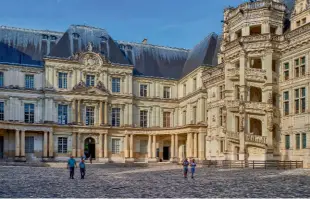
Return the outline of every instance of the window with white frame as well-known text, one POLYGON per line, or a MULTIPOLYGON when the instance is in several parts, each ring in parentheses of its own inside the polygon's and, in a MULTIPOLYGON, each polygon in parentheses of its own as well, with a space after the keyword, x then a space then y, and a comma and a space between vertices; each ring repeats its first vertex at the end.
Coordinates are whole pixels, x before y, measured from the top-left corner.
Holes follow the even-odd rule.
POLYGON ((170 114, 172 113, 168 112, 163 112, 163 127, 171 127, 170 122, 170 114))
POLYGON ((120 108, 112 108, 112 126, 117 127, 121 126, 120 125, 120 108))
POLYGON ((34 104, 30 104, 26 103, 25 105, 24 103, 24 119, 25 123, 34 123, 34 104))
POLYGON ((289 63, 287 62, 288 63, 284 63, 283 70, 283 74, 284 80, 288 80, 289 78, 289 72, 290 74, 289 70, 290 66, 289 68, 289 63))
POLYGON ((295 89, 295 114, 304 113, 306 109, 306 89, 304 88, 298 88, 300 89, 295 89))
POLYGON ((140 140, 140 152, 141 154, 145 154, 149 151, 147 151, 148 141, 146 140, 140 140))
POLYGON ((29 89, 33 89, 34 87, 34 75, 25 75, 25 88, 29 89))
POLYGON ((66 137, 58 137, 58 153, 67 153, 68 143, 68 138, 66 137))
POLYGON ((87 106, 86 109, 86 125, 88 126, 92 126, 94 125, 95 117, 94 119, 95 108, 91 106, 87 106))
POLYGON ((115 93, 120 93, 120 78, 113 77, 112 80, 112 92, 115 93))
POLYGON ((295 66, 294 65, 295 69, 295 77, 305 76, 305 64, 306 60, 305 57, 301 57, 299 58, 294 60, 295 66))
POLYGON ((95 86, 95 75, 87 75, 86 78, 86 86, 89 87, 95 86))
POLYGON ((4 119, 4 102, 0 102, 0 120, 3 121, 4 119))
POLYGON ((67 124, 68 116, 68 105, 64 105, 60 104, 58 106, 58 124, 67 124))
POLYGON ((25 153, 34 153, 34 136, 26 136, 25 139, 25 153))
POLYGON ((149 87, 145 84, 140 84, 140 97, 147 97, 147 89, 149 87))
POLYGON ((4 73, 2 72, 0 72, 0 87, 3 87, 4 85, 4 73))
POLYGON ((120 152, 120 139, 112 139, 112 154, 119 154, 120 152))
POLYGON ((67 73, 65 73, 59 72, 58 75, 58 88, 65 89, 67 89, 67 73))
POLYGON ((171 88, 166 86, 164 88, 163 98, 168 99, 170 99, 171 95, 170 94, 171 88))
POLYGON ((289 115, 289 91, 287 91, 283 93, 283 105, 284 115, 289 115))
POLYGON ((148 123, 148 111, 146 110, 141 110, 140 113, 140 127, 146 128, 148 123))

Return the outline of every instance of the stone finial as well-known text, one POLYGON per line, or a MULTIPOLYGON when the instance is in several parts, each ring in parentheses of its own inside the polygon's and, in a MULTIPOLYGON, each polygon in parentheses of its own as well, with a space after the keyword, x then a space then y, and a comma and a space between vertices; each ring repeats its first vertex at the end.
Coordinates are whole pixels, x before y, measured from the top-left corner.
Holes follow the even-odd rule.
POLYGON ((87 49, 89 52, 92 52, 93 48, 92 42, 88 42, 87 49))
POLYGON ((142 42, 143 44, 147 44, 147 39, 145 37, 142 42))

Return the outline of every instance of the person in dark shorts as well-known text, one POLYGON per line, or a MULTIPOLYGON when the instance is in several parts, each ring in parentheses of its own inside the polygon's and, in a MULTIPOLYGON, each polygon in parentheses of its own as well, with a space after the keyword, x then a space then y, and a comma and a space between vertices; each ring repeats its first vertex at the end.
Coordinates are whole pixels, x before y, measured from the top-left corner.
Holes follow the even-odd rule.
POLYGON ((195 171, 196 166, 195 159, 193 159, 190 164, 191 168, 191 177, 193 180, 195 171))
POLYGON ((184 178, 187 178, 188 168, 189 163, 187 159, 187 157, 183 162, 182 166, 183 164, 183 168, 184 178))
POLYGON ((69 167, 70 171, 70 179, 74 179, 74 169, 76 166, 76 162, 74 158, 73 157, 72 155, 68 161, 67 168, 68 169, 69 167))
POLYGON ((85 169, 86 169, 84 160, 82 159, 80 163, 79 164, 80 169, 81 179, 84 179, 85 173, 85 169))

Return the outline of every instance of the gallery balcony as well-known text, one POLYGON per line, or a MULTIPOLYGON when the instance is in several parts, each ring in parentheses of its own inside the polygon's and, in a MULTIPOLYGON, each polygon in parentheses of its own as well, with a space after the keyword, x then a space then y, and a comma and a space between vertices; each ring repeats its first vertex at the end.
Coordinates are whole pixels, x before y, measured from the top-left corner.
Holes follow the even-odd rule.
POLYGON ((265 136, 263 136, 251 134, 246 133, 245 136, 245 144, 247 145, 251 145, 258 146, 263 148, 266 147, 267 141, 267 137, 265 136))
POLYGON ((238 80, 239 78, 239 74, 240 76, 239 71, 241 69, 237 68, 231 68, 227 70, 227 77, 231 80, 238 80))
POLYGON ((266 79, 266 70, 257 68, 246 68, 245 71, 245 76, 246 80, 256 82, 260 82, 264 83, 266 79))

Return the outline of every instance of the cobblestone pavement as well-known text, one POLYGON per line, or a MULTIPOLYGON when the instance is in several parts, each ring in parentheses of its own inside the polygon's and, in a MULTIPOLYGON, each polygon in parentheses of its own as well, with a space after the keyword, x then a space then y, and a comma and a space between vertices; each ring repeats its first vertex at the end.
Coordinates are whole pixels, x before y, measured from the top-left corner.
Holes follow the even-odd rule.
POLYGON ((139 197, 252 197, 310 197, 310 170, 293 170, 289 171, 267 170, 230 170, 203 168, 197 168, 195 179, 184 179, 182 176, 182 169, 178 166, 167 166, 144 168, 113 168, 109 167, 105 168, 91 167, 87 169, 85 179, 81 180, 76 169, 75 179, 70 180, 68 170, 62 168, 20 167, 10 167, 8 166, 0 167, 0 197, 72 197, 124 197, 128 198, 139 197))

